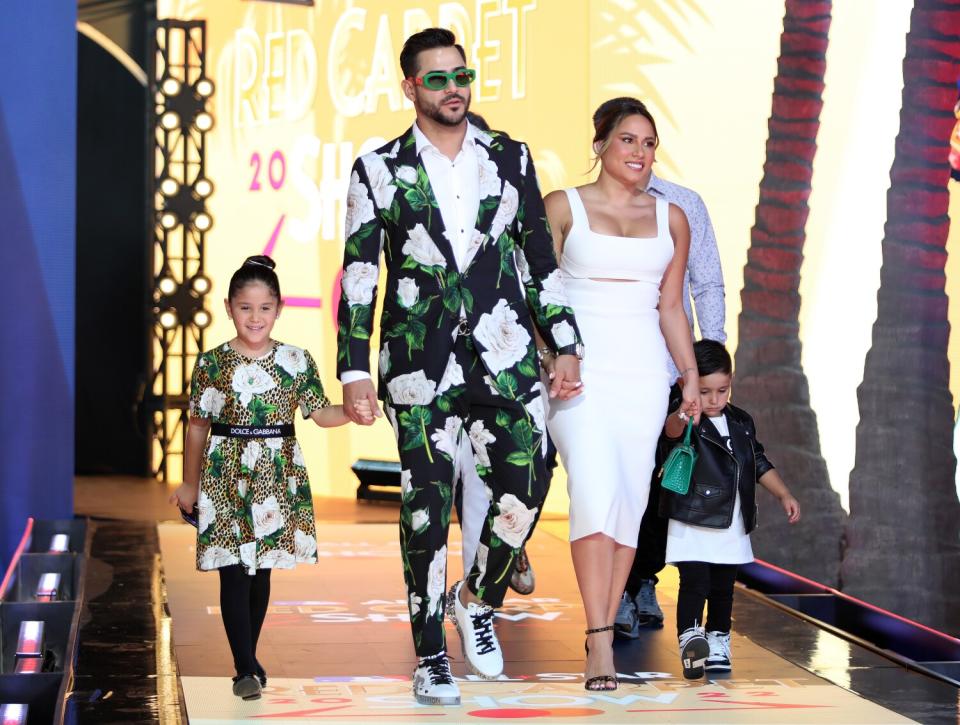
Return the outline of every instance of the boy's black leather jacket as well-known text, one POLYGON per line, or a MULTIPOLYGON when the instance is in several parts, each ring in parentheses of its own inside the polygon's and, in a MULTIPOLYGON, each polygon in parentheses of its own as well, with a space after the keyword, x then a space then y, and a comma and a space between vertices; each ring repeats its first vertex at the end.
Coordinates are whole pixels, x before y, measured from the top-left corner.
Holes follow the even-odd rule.
MULTIPOLYGON (((682 496, 664 489, 660 490, 659 515, 695 525, 713 528, 729 528, 732 522, 736 489, 739 485, 740 505, 747 534, 755 528, 757 519, 755 497, 756 482, 765 473, 774 467, 765 455, 763 446, 756 438, 754 421, 747 412, 728 403, 724 410, 728 424, 733 453, 725 447, 718 431, 706 416, 701 416, 700 423, 694 427, 692 441, 698 455, 688 493, 682 496)), ((659 468, 669 452, 682 439, 669 439, 663 432, 658 443, 657 468, 652 485, 659 485, 659 468)), ((679 387, 675 385, 671 390, 669 410, 673 413, 679 408, 681 397, 679 387)))

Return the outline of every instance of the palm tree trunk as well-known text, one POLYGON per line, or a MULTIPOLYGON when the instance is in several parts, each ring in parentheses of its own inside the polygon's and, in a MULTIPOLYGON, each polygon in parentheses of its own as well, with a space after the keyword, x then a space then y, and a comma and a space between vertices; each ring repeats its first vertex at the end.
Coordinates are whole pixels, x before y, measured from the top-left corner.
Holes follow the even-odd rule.
POLYGON ((957 75, 960 70, 960 5, 944 0, 916 0, 907 37, 900 124, 888 195, 877 317, 858 395, 860 419, 857 429, 855 466, 850 477, 850 516, 847 527, 848 547, 842 565, 843 588, 847 592, 904 615, 955 633, 960 629, 960 513, 955 486, 955 459, 952 446, 953 408, 949 386, 948 307, 945 284, 949 166, 947 162, 957 75))
POLYGON ((808 383, 801 366, 801 345, 799 335, 799 283, 812 174, 824 83, 831 5, 830 0, 787 0, 774 88, 764 171, 744 276, 736 365, 735 403, 749 411, 755 419, 759 436, 805 511, 802 521, 790 528, 778 502, 764 490, 758 492, 760 526, 752 536, 756 556, 828 585, 837 584, 844 516, 837 493, 830 487, 828 470, 821 454, 816 416, 810 405, 808 383))

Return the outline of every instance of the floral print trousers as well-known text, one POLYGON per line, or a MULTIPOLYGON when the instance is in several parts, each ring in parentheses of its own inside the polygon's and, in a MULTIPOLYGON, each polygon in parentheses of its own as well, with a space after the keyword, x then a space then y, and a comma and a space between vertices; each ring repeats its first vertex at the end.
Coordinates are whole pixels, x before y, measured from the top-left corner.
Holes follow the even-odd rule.
POLYGON ((460 436, 470 437, 474 462, 490 503, 473 566, 467 577, 467 585, 486 605, 501 606, 516 555, 531 533, 548 490, 548 476, 544 461, 546 438, 539 382, 526 395, 511 399, 500 394, 491 384, 486 370, 468 337, 460 336, 453 354, 463 372, 462 383, 449 386, 428 405, 391 405, 388 400, 385 409, 397 435, 402 472, 402 503, 400 519, 400 542, 411 624, 417 655, 424 658, 445 650, 444 620, 448 534, 452 505, 452 485, 455 475, 460 436))

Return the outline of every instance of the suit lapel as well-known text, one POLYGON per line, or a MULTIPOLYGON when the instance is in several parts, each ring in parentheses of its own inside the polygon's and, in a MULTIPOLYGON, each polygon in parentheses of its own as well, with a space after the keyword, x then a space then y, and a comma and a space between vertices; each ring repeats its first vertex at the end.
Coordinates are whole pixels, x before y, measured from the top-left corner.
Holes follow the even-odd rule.
POLYGON ((456 270, 457 266, 453 249, 446 235, 446 229, 429 178, 416 149, 416 141, 412 126, 399 139, 399 148, 395 158, 386 160, 398 188, 406 204, 420 219, 445 258, 450 270, 456 270))
POLYGON ((490 134, 477 130, 475 139, 480 173, 480 200, 475 227, 476 231, 484 236, 478 246, 471 245, 463 268, 467 271, 473 260, 492 243, 496 245, 496 240, 490 238, 490 228, 500 205, 504 181, 500 171, 502 163, 502 145, 490 134), (495 183, 491 178, 495 177, 495 183))

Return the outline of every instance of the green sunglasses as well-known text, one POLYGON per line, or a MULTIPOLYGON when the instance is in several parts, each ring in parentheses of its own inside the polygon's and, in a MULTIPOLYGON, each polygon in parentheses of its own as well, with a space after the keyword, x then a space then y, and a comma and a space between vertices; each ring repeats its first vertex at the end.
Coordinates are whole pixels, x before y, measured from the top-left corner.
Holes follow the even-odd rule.
POLYGON ((448 83, 452 80, 457 87, 465 87, 471 84, 475 80, 476 72, 474 69, 462 68, 450 72, 434 71, 429 72, 421 77, 412 77, 408 79, 416 85, 422 86, 430 90, 442 90, 447 87, 448 83))

